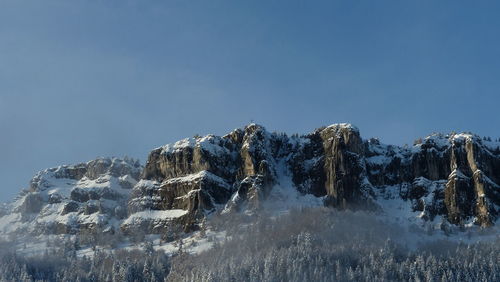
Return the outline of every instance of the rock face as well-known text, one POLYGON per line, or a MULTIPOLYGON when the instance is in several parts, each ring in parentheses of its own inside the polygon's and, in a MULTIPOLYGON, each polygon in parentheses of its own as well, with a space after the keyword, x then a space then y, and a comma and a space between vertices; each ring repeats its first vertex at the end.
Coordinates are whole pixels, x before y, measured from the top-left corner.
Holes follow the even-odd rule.
POLYGON ((317 129, 308 135, 288 137, 284 134, 269 133, 261 126, 252 124, 244 128, 236 130, 223 137, 210 136, 187 139, 156 149, 150 154, 142 177, 156 184, 146 189, 136 186, 130 204, 136 207, 138 202, 152 203, 135 210, 154 209, 161 210, 180 209, 199 215, 213 212, 226 203, 224 212, 258 209, 276 185, 283 185, 289 177, 292 187, 303 194, 310 194, 321 198, 325 205, 343 209, 348 208, 385 210, 379 199, 394 193, 424 220, 433 220, 437 215, 446 218, 450 223, 461 225, 471 222, 483 226, 494 224, 498 216, 499 197, 500 157, 499 143, 484 140, 471 134, 432 135, 410 148, 381 144, 377 139, 363 140, 357 128, 349 124, 337 124, 317 129))
POLYGON ((262 126, 252 124, 243 129, 238 129, 223 137, 212 136, 188 138, 171 145, 166 145, 152 151, 149 156, 142 175, 143 180, 134 189, 129 204, 131 214, 148 210, 164 210, 179 209, 187 211, 183 218, 175 220, 185 223, 187 231, 195 224, 198 218, 226 207, 230 210, 239 210, 244 206, 250 205, 255 208, 259 206, 261 200, 266 197, 276 180, 275 164, 284 136, 271 135, 262 126))
POLYGON ((500 201, 500 190, 498 184, 500 173, 500 143, 486 140, 471 134, 453 134, 447 135, 435 134, 425 138, 421 143, 409 148, 405 148, 381 145, 375 141, 371 140, 367 142, 367 156, 366 160, 369 182, 375 186, 396 185, 409 187, 407 193, 403 193, 402 197, 413 202, 416 209, 424 212, 426 218, 432 219, 437 215, 444 215, 448 221, 454 224, 462 225, 471 220, 475 223, 482 226, 491 226, 498 217, 500 201))
POLYGON ((498 218, 500 202, 500 142, 493 142, 471 134, 430 135, 411 147, 404 147, 382 144, 376 139, 362 140, 359 130, 350 124, 337 124, 320 128, 303 136, 271 133, 259 125, 251 124, 221 137, 212 135, 189 138, 152 150, 144 167, 134 160, 99 159, 86 163, 49 169, 39 173, 32 179, 29 189, 21 194, 13 203, 0 209, 0 233, 12 230, 26 230, 32 233, 70 233, 120 230, 126 234, 138 231, 149 233, 164 233, 170 231, 174 222, 181 224, 185 231, 196 229, 201 217, 223 213, 242 212, 251 213, 265 207, 269 201, 273 208, 319 204, 341 209, 368 209, 392 215, 407 211, 403 216, 418 218, 425 222, 432 222, 437 219, 461 226, 474 224, 486 227, 493 225, 498 218))
POLYGON ((127 217, 126 210, 121 211, 121 207, 126 206, 131 188, 136 184, 143 167, 136 161, 130 159, 100 158, 89 162, 75 165, 68 165, 47 169, 36 174, 31 181, 29 189, 21 193, 19 197, 10 205, 8 214, 0 218, 0 230, 7 233, 10 231, 23 232, 31 234, 63 234, 92 233, 116 228, 116 220, 127 217))

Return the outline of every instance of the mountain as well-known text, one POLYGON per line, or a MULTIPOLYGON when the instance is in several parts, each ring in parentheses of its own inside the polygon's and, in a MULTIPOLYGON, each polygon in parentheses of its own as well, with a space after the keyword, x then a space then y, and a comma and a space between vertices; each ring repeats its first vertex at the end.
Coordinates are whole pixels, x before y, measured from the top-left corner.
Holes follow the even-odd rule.
POLYGON ((181 226, 186 233, 198 229, 205 218, 236 213, 252 214, 264 209, 283 213, 294 207, 325 206, 339 209, 366 210, 378 216, 415 223, 441 226, 451 224, 466 228, 474 225, 485 227, 494 225, 500 213, 500 143, 468 133, 454 134, 433 134, 417 141, 412 147, 381 144, 377 139, 362 139, 357 128, 349 124, 336 124, 317 129, 308 134, 288 136, 282 133, 270 133, 261 125, 251 124, 226 135, 187 138, 155 149, 150 153, 144 167, 133 159, 101 158, 85 163, 47 169, 36 174, 29 185, 14 201, 0 208, 0 234, 79 234, 98 233, 131 235, 138 232, 160 234, 172 232, 172 226, 181 226))
POLYGON ((4 216, 0 218, 0 233, 27 233, 35 235, 44 234, 75 234, 81 232, 113 232, 114 228, 119 226, 119 221, 127 217, 127 202, 131 191, 139 179, 142 168, 138 161, 129 159, 105 158, 100 158, 89 162, 73 165, 65 165, 44 170, 37 173, 30 182, 30 187, 22 191, 16 199, 4 208, 4 216))

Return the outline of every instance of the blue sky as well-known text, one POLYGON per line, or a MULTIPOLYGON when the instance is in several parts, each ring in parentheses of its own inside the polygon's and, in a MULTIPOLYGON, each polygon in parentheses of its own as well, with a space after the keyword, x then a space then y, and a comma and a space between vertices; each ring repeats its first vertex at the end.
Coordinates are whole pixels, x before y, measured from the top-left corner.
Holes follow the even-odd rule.
POLYGON ((470 131, 498 138, 500 90, 500 29, 499 5, 492 1, 328 1, 40 1, 1 0, 0 5, 0 173, 1 182, 0 200, 8 200, 24 187, 35 172, 48 167, 90 160, 98 156, 129 156, 145 160, 151 148, 197 134, 224 134, 253 120, 264 125, 271 130, 304 133, 320 126, 338 122, 349 122, 358 126, 363 137, 378 137, 385 143, 405 144, 434 131, 470 131))

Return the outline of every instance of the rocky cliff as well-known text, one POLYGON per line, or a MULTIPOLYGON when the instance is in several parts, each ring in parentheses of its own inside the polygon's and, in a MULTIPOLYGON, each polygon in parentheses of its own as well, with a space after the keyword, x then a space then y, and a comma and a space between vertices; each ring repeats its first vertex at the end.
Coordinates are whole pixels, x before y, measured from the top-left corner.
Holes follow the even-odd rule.
POLYGON ((271 133, 259 125, 251 124, 221 137, 212 135, 189 138, 154 149, 143 168, 136 160, 100 159, 79 165, 58 167, 40 172, 33 179, 28 190, 24 192, 9 206, 2 208, 4 216, 0 218, 0 231, 25 230, 36 233, 114 232, 119 229, 126 234, 139 229, 147 233, 166 233, 173 222, 183 224, 185 231, 196 229, 202 217, 224 213, 243 212, 252 213, 265 206, 286 209, 292 206, 323 205, 341 209, 365 209, 390 216, 414 217, 423 222, 433 222, 438 218, 459 226, 477 225, 485 227, 493 225, 498 218, 500 197, 500 144, 471 134, 433 134, 421 140, 411 147, 405 147, 381 144, 377 139, 362 139, 357 128, 349 124, 334 124, 301 136, 271 133))
POLYGON ((471 221, 482 226, 490 226, 495 222, 498 216, 500 201, 499 177, 500 153, 498 142, 492 142, 471 134, 432 134, 410 148, 380 145, 375 139, 367 142, 366 150, 367 154, 366 163, 369 181, 375 189, 388 185, 403 187, 400 194, 402 198, 411 202, 414 210, 422 211, 422 217, 432 220, 436 215, 444 215, 448 221, 454 224, 462 225, 471 221))
POLYGON ((68 234, 106 232, 113 233, 119 226, 118 222, 127 217, 127 204, 130 192, 139 179, 142 167, 138 162, 130 159, 100 158, 89 162, 73 165, 66 165, 44 170, 36 174, 30 182, 29 188, 23 191, 7 208, 6 216, 0 217, 0 233, 9 233, 13 232, 37 235, 42 234, 68 234))
POLYGON ((320 199, 324 205, 342 209, 367 209, 384 212, 384 200, 395 198, 404 204, 422 220, 431 221, 439 216, 456 225, 476 224, 482 226, 490 226, 497 220, 500 202, 500 191, 497 184, 500 176, 500 143, 488 141, 471 134, 433 134, 412 147, 404 147, 381 144, 377 139, 363 140, 357 128, 349 124, 337 124, 321 128, 303 136, 270 133, 261 126, 252 124, 222 137, 211 136, 190 138, 154 150, 149 156, 142 177, 155 185, 137 186, 130 201, 133 210, 156 209, 185 209, 193 218, 214 212, 251 211, 259 208, 277 186, 289 185, 302 195, 311 195, 320 199))

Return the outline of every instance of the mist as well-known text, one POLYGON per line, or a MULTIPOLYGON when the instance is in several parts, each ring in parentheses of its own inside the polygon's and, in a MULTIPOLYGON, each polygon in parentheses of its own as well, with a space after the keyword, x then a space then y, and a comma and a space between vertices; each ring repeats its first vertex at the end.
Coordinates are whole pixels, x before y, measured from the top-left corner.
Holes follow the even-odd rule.
POLYGON ((499 276, 499 240, 469 245, 444 239, 424 242, 415 248, 406 246, 415 243, 407 230, 397 225, 386 223, 375 218, 373 213, 344 211, 340 211, 324 208, 308 208, 294 211, 270 221, 266 216, 259 216, 253 224, 245 224, 241 218, 217 223, 227 231, 226 240, 221 244, 216 244, 214 248, 197 256, 182 255, 174 257, 169 278, 180 281, 422 281, 495 281, 499 276))
POLYGON ((184 242, 185 235, 176 238, 178 249, 170 254, 154 250, 153 245, 142 237, 138 242, 142 248, 130 249, 110 248, 111 237, 90 241, 81 236, 78 240, 53 238, 43 253, 34 255, 24 255, 21 241, 2 242, 0 254, 0 278, 7 280, 21 277, 27 280, 48 281, 243 281, 497 281, 499 277, 500 243, 499 239, 470 244, 444 239, 430 240, 415 247, 408 247, 414 240, 402 226, 386 223, 376 218, 373 213, 365 212, 339 211, 327 208, 317 208, 292 209, 289 213, 279 216, 265 212, 250 214, 234 214, 230 216, 211 216, 199 237, 207 237, 214 247, 202 253, 191 253, 184 242), (78 252, 92 241, 92 252, 83 255, 78 252), (223 231, 223 238, 213 235, 223 231))

